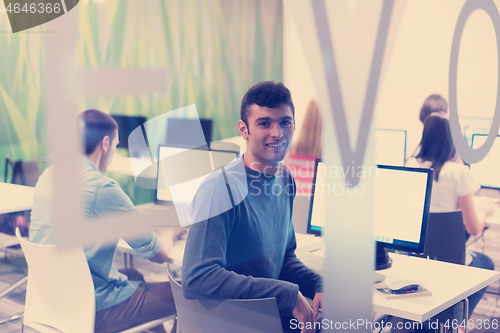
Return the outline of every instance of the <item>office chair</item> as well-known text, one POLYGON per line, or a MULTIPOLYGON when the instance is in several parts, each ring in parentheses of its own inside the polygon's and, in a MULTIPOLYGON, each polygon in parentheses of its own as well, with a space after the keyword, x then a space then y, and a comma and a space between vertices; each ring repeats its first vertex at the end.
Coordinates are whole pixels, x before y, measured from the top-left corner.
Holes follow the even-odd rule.
POLYGON ((192 333, 207 332, 230 333, 236 332, 241 333, 252 333, 256 332, 269 333, 276 333, 283 332, 278 310, 275 298, 214 300, 209 299, 197 300, 189 300, 184 298, 180 283, 174 279, 169 271, 167 271, 175 302, 177 314, 177 331, 180 333, 192 333))
MULTIPOLYGON (((36 244, 21 238, 20 231, 16 228, 16 233, 28 264, 28 283, 26 295, 23 329, 25 325, 33 328, 43 333, 51 332, 93 333, 95 321, 95 293, 92 278, 84 252, 82 248, 63 251, 58 250, 56 246, 36 244)), ((166 317, 145 323, 121 332, 126 333, 140 332, 157 326, 170 319, 174 319, 175 315, 166 317)))
MULTIPOLYGON (((425 243, 424 255, 432 259, 456 264, 465 265, 466 255, 466 244, 465 228, 463 223, 462 212, 437 213, 429 213, 427 232, 425 243)), ((465 313, 468 309, 463 302, 459 302, 432 318, 430 322, 438 320, 441 323, 445 323, 449 319, 451 321, 456 318, 460 323, 465 316, 465 313)))
MULTIPOLYGON (((41 174, 37 161, 13 161, 7 156, 6 158, 4 174, 4 182, 7 183, 9 174, 9 168, 12 168, 12 176, 10 180, 11 184, 16 184, 30 186, 34 187, 36 184, 41 174)), ((13 236, 7 235, 0 235, 0 246, 5 248, 5 255, 7 258, 7 247, 20 244, 16 241, 12 241, 13 236)), ((2 298, 21 285, 27 280, 27 275, 0 292, 0 298, 2 298)), ((14 217, 20 213, 8 213, 7 216, 14 217)), ((17 319, 14 316, 12 319, 0 322, 0 324, 17 319)))

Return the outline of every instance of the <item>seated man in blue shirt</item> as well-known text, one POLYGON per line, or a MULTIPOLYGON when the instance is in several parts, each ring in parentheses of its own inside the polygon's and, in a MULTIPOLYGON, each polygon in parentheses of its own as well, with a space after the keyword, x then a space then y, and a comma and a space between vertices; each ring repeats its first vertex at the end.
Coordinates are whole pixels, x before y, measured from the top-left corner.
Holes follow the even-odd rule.
MULTIPOLYGON (((238 123, 239 132, 246 141, 247 150, 243 156, 224 167, 224 171, 213 172, 201 185, 192 203, 192 219, 195 223, 191 228, 186 245, 182 270, 183 292, 186 298, 243 299, 275 297, 285 332, 290 331, 293 317, 303 323, 314 323, 319 308, 322 304, 321 279, 317 273, 307 268, 295 255, 296 241, 291 218, 295 193, 295 183, 289 169, 281 163, 291 146, 295 126, 294 119, 294 107, 289 90, 281 83, 266 81, 251 87, 242 99, 241 118, 238 123), (312 308, 303 295, 313 299, 312 308)), ((305 329, 301 332, 315 332, 305 329)))
MULTIPOLYGON (((153 283, 144 282, 141 274, 136 271, 128 271, 128 276, 120 272, 112 265, 116 249, 116 243, 112 244, 97 244, 85 250, 95 289, 96 308, 95 331, 100 333, 120 331, 141 323, 164 317, 175 313, 175 306, 169 282, 153 283)), ((118 141, 118 125, 112 117, 96 110, 87 110, 78 117, 83 122, 84 152, 80 173, 81 181, 81 192, 85 217, 90 218, 100 217, 115 212, 136 211, 130 199, 122 190, 116 181, 101 174, 106 171, 114 155, 118 141)), ((36 185, 29 234, 31 242, 42 244, 54 244, 54 234, 51 216, 51 205, 53 186, 53 168, 49 167, 44 172, 36 185)), ((162 246, 162 241, 156 233, 148 233, 126 241, 142 257, 156 263, 164 263, 168 257, 162 246)), ((165 332, 162 326, 155 328, 155 332, 165 332)))

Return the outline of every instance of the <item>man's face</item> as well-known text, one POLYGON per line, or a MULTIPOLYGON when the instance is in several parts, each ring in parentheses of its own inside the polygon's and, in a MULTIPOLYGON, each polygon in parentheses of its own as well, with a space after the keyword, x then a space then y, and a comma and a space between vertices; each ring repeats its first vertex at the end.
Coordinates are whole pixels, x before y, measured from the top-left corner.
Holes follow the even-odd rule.
POLYGON ((245 155, 245 163, 250 167, 257 170, 263 171, 266 166, 276 167, 278 163, 284 159, 290 148, 295 128, 295 123, 291 109, 287 104, 276 108, 262 107, 254 104, 249 108, 248 125, 248 129, 240 119, 239 127, 240 132, 247 142, 247 149, 245 155))
POLYGON ((116 128, 114 138, 110 143, 107 149, 103 154, 100 161, 99 168, 102 172, 105 172, 110 164, 116 152, 116 147, 119 142, 118 131, 116 128))

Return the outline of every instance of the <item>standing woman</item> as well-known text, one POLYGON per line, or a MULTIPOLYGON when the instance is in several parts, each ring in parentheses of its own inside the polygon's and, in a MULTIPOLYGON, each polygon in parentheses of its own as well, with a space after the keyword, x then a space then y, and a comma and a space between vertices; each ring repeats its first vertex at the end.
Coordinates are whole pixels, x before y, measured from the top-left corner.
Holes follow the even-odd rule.
MULTIPOLYGON (((480 187, 473 178, 467 166, 455 162, 457 158, 457 153, 451 137, 449 122, 444 112, 436 112, 427 116, 424 123, 424 127, 419 151, 416 156, 411 158, 407 161, 406 166, 434 169, 434 177, 430 209, 430 213, 439 212, 447 212, 462 211, 465 228, 469 234, 476 236, 481 233, 485 225, 486 216, 494 209, 493 204, 484 206, 476 210, 473 199, 473 195, 480 187)), ((475 267, 494 270, 494 266, 491 259, 483 254, 471 251, 467 257, 473 260, 467 265, 475 267)), ((469 316, 487 289, 485 288, 470 296, 469 301, 469 316)))
MULTIPOLYGON (((424 102, 421 108, 419 116, 419 120, 424 124, 426 120, 433 115, 437 114, 443 117, 448 117, 448 104, 445 98, 439 94, 433 94, 428 96, 424 102)), ((457 153, 453 161, 463 165, 464 163, 460 157, 457 153)), ((413 157, 417 156, 421 148, 421 144, 419 144, 412 155, 413 157)))

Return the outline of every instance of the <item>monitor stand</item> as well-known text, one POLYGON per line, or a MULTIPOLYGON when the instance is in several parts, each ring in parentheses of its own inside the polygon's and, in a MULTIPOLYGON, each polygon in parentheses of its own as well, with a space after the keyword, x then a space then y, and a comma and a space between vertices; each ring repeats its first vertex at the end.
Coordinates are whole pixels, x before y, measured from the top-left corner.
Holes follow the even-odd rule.
POLYGON ((388 255, 387 249, 383 246, 383 243, 376 242, 376 255, 375 266, 375 270, 381 270, 389 268, 392 266, 392 260, 388 255))

